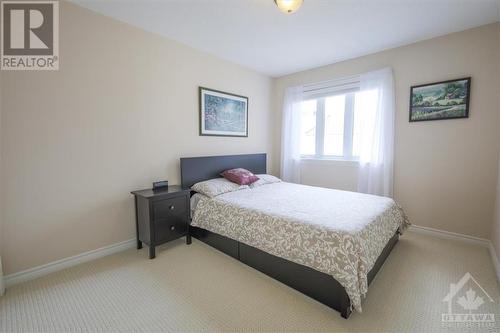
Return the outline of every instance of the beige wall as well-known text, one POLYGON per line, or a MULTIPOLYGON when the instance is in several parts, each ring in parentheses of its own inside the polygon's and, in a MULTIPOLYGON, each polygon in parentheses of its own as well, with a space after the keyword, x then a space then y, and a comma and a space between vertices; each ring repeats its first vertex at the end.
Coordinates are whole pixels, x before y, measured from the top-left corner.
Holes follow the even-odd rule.
MULTIPOLYGON (((2 193, 1 189, 3 186, 1 176, 0 179, 0 296, 4 293, 3 270, 2 258, 3 238, 3 206, 2 193)), ((1 146, 1 130, 2 110, 2 100, 3 102, 2 93, 2 79, 3 73, 0 69, 0 176, 1 174, 2 157, 1 146)))
MULTIPOLYGON (((276 123, 281 123, 281 108, 284 88, 298 84, 311 83, 357 74, 389 66, 393 68, 395 76, 396 102, 395 145, 395 198, 405 209, 414 224, 481 237, 489 238, 493 216, 499 149, 498 81, 497 67, 499 56, 498 23, 398 48, 351 60, 282 77, 275 80, 275 95, 276 123), (472 76, 470 119, 408 123, 409 90, 411 85, 456 78, 472 76)), ((351 177, 349 185, 336 180, 341 174, 356 175, 356 167, 343 166, 341 171, 337 165, 324 163, 322 167, 315 165, 313 170, 309 165, 302 169, 302 176, 308 174, 307 182, 316 185, 345 188, 356 188, 357 177, 351 177)), ((275 132, 276 151, 280 151, 279 143, 280 131, 275 132)), ((277 160, 275 168, 280 169, 277 160)))
MULTIPOLYGON (((499 161, 497 180, 496 205, 495 203, 495 217, 493 223, 491 234, 491 238, 497 254, 497 258, 500 258, 500 159, 499 161)), ((498 99, 497 110, 500 115, 500 57, 498 57, 497 77, 498 81, 498 86, 497 95, 498 99)), ((498 26, 498 45, 500 45, 500 23, 498 26)))
POLYGON ((324 187, 350 191, 357 191, 358 169, 357 162, 347 162, 341 161, 309 159, 310 160, 305 160, 301 163, 300 178, 300 182, 307 185, 324 187))
POLYGON ((500 166, 499 168, 499 172, 498 173, 496 198, 495 209, 495 215, 492 227, 491 234, 491 238, 498 258, 500 259, 500 166))
POLYGON ((135 237, 133 201, 129 191, 150 186, 153 180, 168 179, 171 184, 179 183, 179 157, 216 154, 272 152, 270 97, 272 82, 270 78, 174 42, 65 2, 61 2, 60 70, 52 72, 3 72, 4 98, 1 131, 3 197, 5 205, 4 218, 5 237, 2 246, 6 275, 135 237), (249 138, 199 137, 198 132, 198 90, 199 85, 249 96, 249 138))

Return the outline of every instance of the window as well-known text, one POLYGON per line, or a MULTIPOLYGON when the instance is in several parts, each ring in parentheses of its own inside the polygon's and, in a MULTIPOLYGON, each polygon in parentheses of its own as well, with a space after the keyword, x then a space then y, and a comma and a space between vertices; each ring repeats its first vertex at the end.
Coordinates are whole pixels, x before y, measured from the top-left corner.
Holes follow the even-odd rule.
POLYGON ((316 155, 316 100, 310 100, 302 102, 301 109, 301 130, 300 151, 302 155, 316 155))
POLYGON ((360 113, 360 108, 355 106, 359 93, 350 91, 346 93, 306 100, 302 102, 301 109, 300 128, 301 134, 300 143, 300 152, 302 157, 307 158, 326 158, 352 160, 357 160, 360 150, 360 136, 362 123, 360 113))

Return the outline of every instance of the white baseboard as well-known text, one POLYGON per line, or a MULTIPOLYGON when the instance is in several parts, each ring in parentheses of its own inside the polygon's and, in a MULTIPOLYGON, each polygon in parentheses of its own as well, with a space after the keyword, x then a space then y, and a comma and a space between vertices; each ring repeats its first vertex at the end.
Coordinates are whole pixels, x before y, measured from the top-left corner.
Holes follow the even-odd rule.
MULTIPOLYGON (((136 239, 129 240, 117 243, 70 257, 59 260, 43 265, 8 275, 4 277, 4 284, 6 288, 19 283, 27 281, 61 270, 86 262, 110 255, 136 246, 136 239)), ((488 248, 490 253, 497 277, 500 283, 500 262, 495 250, 491 241, 481 238, 442 230, 415 225, 411 225, 408 231, 425 234, 444 239, 449 239, 461 241, 482 246, 488 248)))
POLYGON ((490 256, 495 270, 498 282, 500 283, 500 262, 492 242, 490 240, 463 234, 446 231, 432 228, 414 225, 409 226, 409 230, 417 233, 424 234, 444 239, 456 240, 473 244, 481 246, 489 249, 490 256))
POLYGON ((500 262, 494 247, 492 242, 489 243, 489 248, 490 254, 492 259, 496 274, 497 278, 497 280, 499 283, 500 285, 500 262))
POLYGON ((136 246, 136 239, 129 239, 131 240, 124 241, 86 252, 59 260, 46 264, 5 276, 4 281, 6 288, 19 283, 27 281, 58 271, 83 263, 113 254, 136 246))
POLYGON ((490 244, 490 240, 477 237, 467 235, 458 233, 441 230, 432 228, 414 225, 411 225, 408 230, 411 231, 422 234, 425 234, 440 238, 445 239, 457 240, 473 244, 479 245, 484 247, 489 248, 490 244))

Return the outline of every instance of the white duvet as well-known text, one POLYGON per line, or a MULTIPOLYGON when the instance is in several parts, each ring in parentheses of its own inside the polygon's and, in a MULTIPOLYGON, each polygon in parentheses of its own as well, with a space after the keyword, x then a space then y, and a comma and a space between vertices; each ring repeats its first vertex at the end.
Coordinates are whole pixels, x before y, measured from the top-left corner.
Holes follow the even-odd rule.
POLYGON ((361 297, 368 291, 367 275, 389 240, 398 229, 401 233, 408 223, 404 212, 389 198, 344 191, 281 182, 223 194, 213 198, 199 196, 194 211, 192 225, 229 237, 272 254, 331 275, 345 288, 355 309, 361 312, 361 297))

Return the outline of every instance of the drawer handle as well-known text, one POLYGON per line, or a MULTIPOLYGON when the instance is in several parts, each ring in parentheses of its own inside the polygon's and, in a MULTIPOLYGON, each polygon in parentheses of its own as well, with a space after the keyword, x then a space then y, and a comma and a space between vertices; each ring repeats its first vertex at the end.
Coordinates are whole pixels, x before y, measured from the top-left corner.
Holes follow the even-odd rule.
POLYGON ((170 211, 171 210, 174 210, 176 208, 174 207, 176 206, 173 205, 169 206, 170 211))
POLYGON ((173 231, 175 230, 175 226, 171 225, 173 226, 170 226, 170 230, 173 231))

